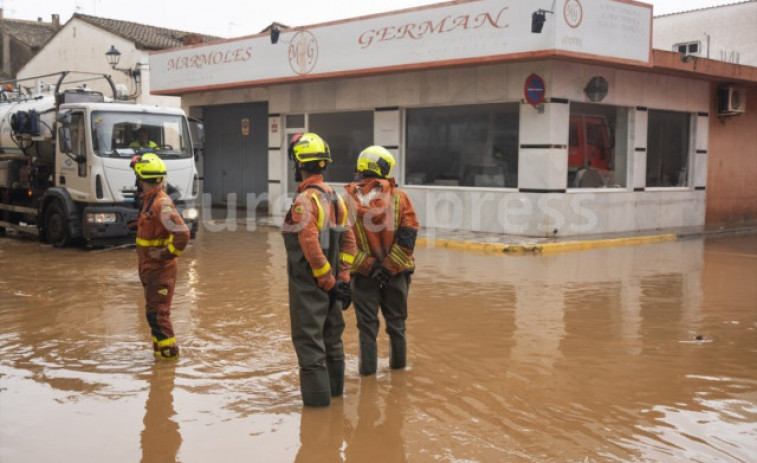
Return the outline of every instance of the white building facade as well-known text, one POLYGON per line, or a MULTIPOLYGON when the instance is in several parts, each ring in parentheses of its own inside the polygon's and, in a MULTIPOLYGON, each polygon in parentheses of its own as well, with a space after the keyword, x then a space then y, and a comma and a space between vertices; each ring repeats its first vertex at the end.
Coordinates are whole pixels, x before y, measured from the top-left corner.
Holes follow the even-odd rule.
POLYGON ((740 3, 713 7, 654 17, 654 36, 653 47, 657 49, 675 51, 698 57, 738 64, 757 66, 757 0, 749 0, 740 3))
POLYGON ((180 96, 187 111, 206 120, 205 192, 210 192, 213 203, 246 204, 249 211, 265 201, 272 216, 282 218, 288 208, 295 186, 286 147, 292 134, 310 130, 322 135, 330 145, 335 159, 326 176, 333 185, 350 181, 359 150, 374 143, 387 147, 398 158, 394 176, 412 198, 422 226, 529 236, 572 236, 700 226, 704 225, 710 95, 708 81, 655 71, 652 59, 652 7, 638 2, 610 0, 560 0, 538 34, 531 31, 534 7, 517 1, 482 0, 443 4, 283 31, 276 45, 266 36, 255 36, 153 53, 150 57, 152 92, 180 96), (225 131, 222 137, 213 135, 213 126, 225 131), (252 172, 265 173, 253 180, 252 172))

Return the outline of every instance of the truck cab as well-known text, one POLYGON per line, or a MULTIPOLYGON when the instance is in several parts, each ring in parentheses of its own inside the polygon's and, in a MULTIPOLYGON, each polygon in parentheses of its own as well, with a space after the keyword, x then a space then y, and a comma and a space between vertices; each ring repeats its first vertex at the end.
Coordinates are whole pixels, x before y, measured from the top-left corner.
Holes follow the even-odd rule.
MULTIPOLYGON (((74 210, 69 208, 69 216, 79 214, 75 221, 81 223, 81 230, 66 230, 44 220, 42 229, 48 242, 62 244, 71 237, 79 235, 90 245, 119 243, 125 237, 135 237, 136 230, 134 226, 139 210, 136 206, 137 192, 134 173, 130 166, 132 156, 152 151, 163 159, 168 169, 168 183, 173 191, 169 192, 193 235, 197 229, 197 210, 192 203, 197 196, 198 182, 187 120, 181 110, 115 103, 87 104, 62 104, 59 111, 61 142, 56 146, 55 188, 60 192, 65 191, 73 203, 81 205, 74 210), (139 133, 146 133, 150 143, 144 148, 139 142, 139 133)), ((50 194, 47 203, 62 200, 54 194, 50 194)), ((43 210, 51 211, 54 205, 44 204, 43 210)))

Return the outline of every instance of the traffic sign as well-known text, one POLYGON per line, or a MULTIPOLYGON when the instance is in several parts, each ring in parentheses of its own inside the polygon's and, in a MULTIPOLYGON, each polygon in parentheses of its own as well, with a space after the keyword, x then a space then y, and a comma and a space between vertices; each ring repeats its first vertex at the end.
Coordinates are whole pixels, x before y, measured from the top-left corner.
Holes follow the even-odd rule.
POLYGON ((545 84, 543 78, 536 74, 531 74, 525 79, 524 92, 525 98, 528 103, 534 106, 543 103, 545 94, 545 84))

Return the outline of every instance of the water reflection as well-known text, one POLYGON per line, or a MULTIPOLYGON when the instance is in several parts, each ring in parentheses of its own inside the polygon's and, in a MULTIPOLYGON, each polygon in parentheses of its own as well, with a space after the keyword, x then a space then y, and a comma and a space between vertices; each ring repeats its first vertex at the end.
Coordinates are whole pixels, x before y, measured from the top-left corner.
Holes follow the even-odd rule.
POLYGON ((357 422, 349 434, 346 449, 346 462, 354 462, 378 463, 385 462, 402 463, 408 461, 405 449, 404 434, 404 416, 409 407, 407 401, 407 371, 398 371, 391 374, 388 385, 375 376, 367 377, 361 379, 356 415, 357 422))
POLYGON ((158 463, 175 462, 182 439, 179 430, 179 425, 175 420, 176 413, 173 404, 173 392, 176 373, 176 361, 156 362, 151 372, 149 380, 149 391, 147 400, 145 405, 144 428, 141 434, 142 463, 158 463))
POLYGON ((343 462, 344 438, 344 401, 340 398, 335 398, 329 407, 321 408, 304 407, 302 410, 299 435, 300 435, 300 447, 295 459, 295 463, 326 463, 343 462))

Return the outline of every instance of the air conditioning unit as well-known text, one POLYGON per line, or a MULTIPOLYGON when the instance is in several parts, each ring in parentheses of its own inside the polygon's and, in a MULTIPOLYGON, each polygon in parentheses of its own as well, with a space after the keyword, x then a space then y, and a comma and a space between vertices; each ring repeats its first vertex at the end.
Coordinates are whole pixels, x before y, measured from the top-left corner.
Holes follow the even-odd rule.
POLYGON ((746 94, 745 89, 731 86, 720 87, 718 91, 718 116, 725 116, 736 115, 744 113, 746 108, 746 94))

